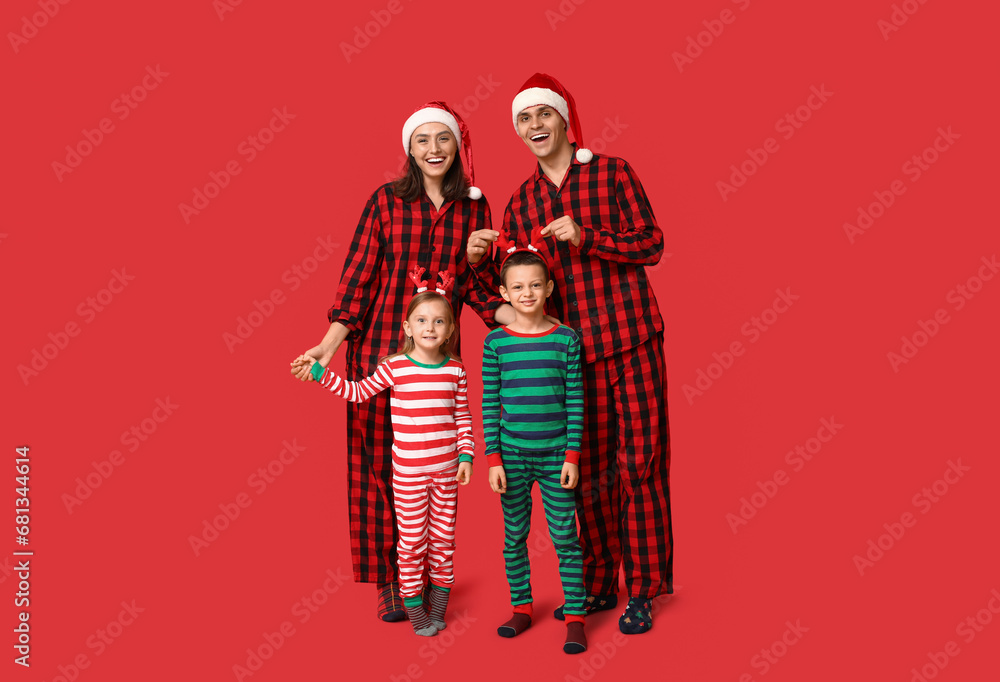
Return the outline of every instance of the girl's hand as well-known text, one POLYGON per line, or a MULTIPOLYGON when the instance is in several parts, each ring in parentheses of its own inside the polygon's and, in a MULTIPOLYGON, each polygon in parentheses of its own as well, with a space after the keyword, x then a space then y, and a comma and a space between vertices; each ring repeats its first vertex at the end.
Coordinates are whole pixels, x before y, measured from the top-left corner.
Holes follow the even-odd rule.
POLYGON ((565 489, 574 489, 578 483, 579 477, 579 465, 568 462, 564 462, 561 473, 560 482, 561 480, 561 487, 565 489))
POLYGON ((455 480, 461 485, 467 485, 471 480, 473 466, 471 462, 459 462, 458 471, 455 480))
POLYGON ((291 373, 297 377, 300 371, 304 370, 308 373, 310 371, 312 366, 316 361, 312 358, 301 354, 290 363, 291 369, 291 373))
POLYGON ((490 467, 489 474, 489 478, 490 486, 493 492, 502 494, 502 493, 506 492, 507 484, 505 472, 502 465, 490 467))
POLYGON ((322 341, 316 346, 306 351, 301 357, 312 360, 313 362, 302 363, 297 366, 293 365, 292 373, 299 379, 303 381, 314 381, 310 372, 311 367, 314 362, 319 362, 323 368, 327 368, 341 345, 348 335, 350 330, 340 322, 332 322, 322 341))

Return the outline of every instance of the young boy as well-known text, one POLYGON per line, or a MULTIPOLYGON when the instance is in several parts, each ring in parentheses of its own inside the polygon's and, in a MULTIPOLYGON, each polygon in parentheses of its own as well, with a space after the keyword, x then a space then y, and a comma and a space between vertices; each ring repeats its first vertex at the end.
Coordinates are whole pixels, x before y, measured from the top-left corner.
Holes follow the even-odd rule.
POLYGON ((554 324, 545 317, 545 302, 553 290, 546 263, 534 250, 514 250, 500 267, 501 295, 514 309, 516 315, 514 323, 494 330, 486 337, 483 361, 483 419, 491 489, 500 494, 505 524, 504 556, 514 616, 498 628, 498 635, 512 638, 531 626, 532 600, 527 545, 532 505, 531 490, 535 481, 539 484, 552 541, 557 553, 564 595, 567 632, 563 648, 566 653, 583 653, 587 645, 584 631, 585 599, 582 577, 582 553, 578 542, 573 489, 579 480, 578 464, 583 424, 583 398, 579 342, 572 329, 554 324))

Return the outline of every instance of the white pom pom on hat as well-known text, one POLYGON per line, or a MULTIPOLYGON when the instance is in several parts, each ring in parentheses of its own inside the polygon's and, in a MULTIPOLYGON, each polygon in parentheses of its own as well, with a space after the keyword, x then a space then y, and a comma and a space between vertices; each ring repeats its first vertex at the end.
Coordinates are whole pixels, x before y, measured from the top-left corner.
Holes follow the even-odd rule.
POLYGON ((472 150, 471 135, 468 127, 457 113, 443 101, 431 101, 415 110, 403 125, 402 134, 402 142, 405 154, 410 155, 410 142, 413 132, 422 125, 433 122, 444 124, 452 131, 458 143, 459 151, 464 153, 466 159, 465 168, 469 184, 468 195, 471 199, 476 200, 482 198, 482 191, 474 184, 474 170, 472 158, 472 150))
POLYGON ((568 128, 572 131, 574 139, 577 144, 576 159, 581 163, 589 163, 593 157, 592 151, 584 147, 583 138, 575 103, 571 93, 554 78, 546 74, 536 73, 523 84, 512 102, 512 116, 515 129, 517 131, 517 117, 524 110, 533 106, 546 105, 555 109, 562 117, 568 128))

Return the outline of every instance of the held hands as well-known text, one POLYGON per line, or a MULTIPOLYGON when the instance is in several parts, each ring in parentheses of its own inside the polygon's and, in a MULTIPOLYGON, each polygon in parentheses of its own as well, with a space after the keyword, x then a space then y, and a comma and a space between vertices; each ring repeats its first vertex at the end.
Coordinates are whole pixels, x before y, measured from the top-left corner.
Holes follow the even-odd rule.
POLYGON ((574 489, 579 481, 579 465, 568 462, 564 462, 560 476, 561 487, 565 489, 574 489))
POLYGON ((459 462, 458 471, 455 480, 461 485, 466 485, 471 481, 473 466, 471 462, 459 462))
POLYGON ((308 350, 290 363, 291 367, 291 373, 298 379, 302 381, 314 381, 310 372, 313 364, 319 362, 323 367, 327 367, 333 356, 333 352, 328 351, 324 345, 320 345, 308 350))
POLYGON ((305 372, 307 378, 302 380, 314 381, 311 374, 311 368, 317 361, 316 359, 307 355, 300 355, 291 362, 291 373, 298 379, 300 372, 305 372))
POLYGON ((500 232, 490 229, 482 229, 474 232, 469 235, 467 246, 467 259, 470 264, 475 264, 485 255, 489 253, 493 243, 497 238, 500 232))
POLYGON ((539 232, 543 236, 547 236, 551 235, 560 241, 570 241, 574 246, 579 247, 580 243, 580 227, 569 215, 565 215, 549 223, 549 224, 539 232))
POLYGON ((500 466, 491 466, 489 472, 489 478, 490 486, 493 492, 502 494, 506 491, 507 487, 506 475, 505 474, 504 468, 501 464, 500 466))

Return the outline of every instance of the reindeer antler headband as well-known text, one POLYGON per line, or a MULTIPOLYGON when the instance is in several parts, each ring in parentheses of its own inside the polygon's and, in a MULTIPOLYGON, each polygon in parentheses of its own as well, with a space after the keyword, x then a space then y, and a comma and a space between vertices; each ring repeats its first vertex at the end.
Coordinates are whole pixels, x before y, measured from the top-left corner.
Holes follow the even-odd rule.
MULTIPOLYGON (((439 271, 437 274, 440 282, 434 289, 436 292, 447 299, 451 298, 449 297, 455 281, 454 276, 448 271, 439 271)), ((414 266, 413 270, 408 275, 409 279, 417 286, 416 293, 420 293, 428 290, 428 280, 421 279, 426 269, 421 266, 414 266)))
POLYGON ((528 245, 524 247, 518 247, 515 241, 510 239, 506 231, 501 231, 496 241, 500 250, 504 255, 500 264, 501 269, 508 258, 515 253, 520 252, 532 252, 538 254, 546 263, 546 267, 548 267, 547 259, 541 254, 539 248, 543 241, 541 234, 542 226, 536 226, 531 232, 528 245))

